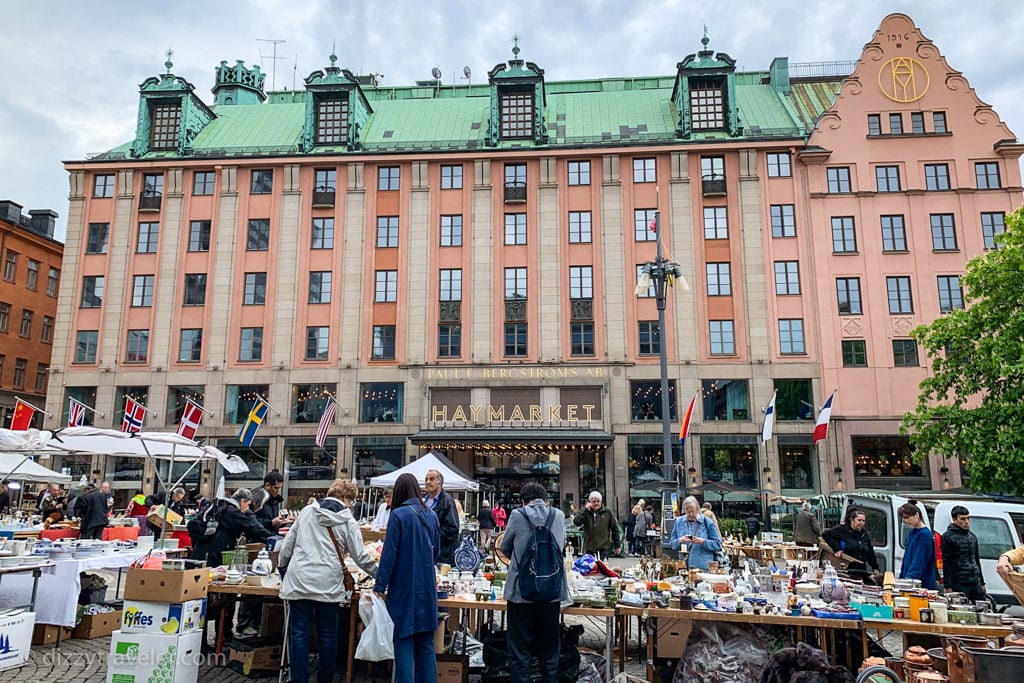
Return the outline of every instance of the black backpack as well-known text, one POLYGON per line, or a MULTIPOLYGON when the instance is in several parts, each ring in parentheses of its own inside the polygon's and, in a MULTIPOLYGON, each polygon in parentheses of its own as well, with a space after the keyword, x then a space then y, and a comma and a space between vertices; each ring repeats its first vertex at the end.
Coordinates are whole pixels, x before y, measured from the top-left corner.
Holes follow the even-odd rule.
POLYGON ((517 584, 522 597, 525 601, 542 603, 560 600, 564 571, 562 551, 552 533, 551 528, 555 515, 555 509, 550 510, 544 525, 532 525, 525 511, 521 511, 523 516, 533 528, 532 535, 524 552, 517 563, 518 571, 517 584))
POLYGON ((220 500, 211 501, 207 500, 202 505, 192 520, 188 522, 187 528, 191 537, 196 540, 211 537, 216 534, 219 526, 220 517, 227 503, 220 500))

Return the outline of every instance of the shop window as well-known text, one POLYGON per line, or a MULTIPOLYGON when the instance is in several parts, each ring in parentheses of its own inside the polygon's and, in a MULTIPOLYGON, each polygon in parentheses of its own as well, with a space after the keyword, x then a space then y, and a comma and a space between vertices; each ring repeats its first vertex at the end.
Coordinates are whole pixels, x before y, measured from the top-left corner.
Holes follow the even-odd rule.
POLYGON ((776 416, 778 420, 815 420, 815 412, 812 397, 812 383, 810 379, 776 379, 774 385, 777 394, 776 401, 776 416))
POLYGON ((368 487, 370 482, 371 478, 392 472, 404 465, 406 441, 404 437, 353 437, 353 457, 355 480, 362 488, 368 487))
POLYGON ((245 486, 256 487, 261 485, 268 471, 270 444, 270 438, 253 438, 252 444, 248 447, 244 446, 235 438, 218 439, 216 444, 219 449, 230 455, 235 455, 241 458, 249 467, 249 472, 235 473, 224 472, 225 481, 233 482, 233 486, 245 486))
POLYGON ((403 418, 403 383, 362 383, 360 387, 360 422, 401 422, 403 418))
POLYGON ((748 393, 748 384, 747 380, 723 379, 702 380, 703 420, 708 421, 748 421, 750 417, 748 393))
POLYGON ((267 399, 269 394, 269 385, 227 385, 224 417, 223 424, 243 424, 246 420, 255 403, 257 398, 267 399))
POLYGON ((337 454, 337 437, 327 437, 322 448, 317 446, 313 438, 293 438, 284 440, 286 495, 285 508, 298 509, 304 506, 311 496, 322 497, 336 476, 337 454))
MULTIPOLYGON (((167 387, 166 418, 166 425, 175 427, 179 424, 189 400, 201 406, 205 403, 205 388, 201 385, 181 385, 167 387)), ((238 443, 236 438, 235 443, 238 443)))
POLYGON ((702 471, 705 479, 741 488, 757 488, 756 466, 757 454, 757 446, 753 444, 708 444, 702 446, 702 471))
MULTIPOLYGON (((660 380, 640 380, 631 382, 632 408, 631 412, 633 421, 662 420, 662 407, 661 384, 660 380)), ((676 421, 676 389, 674 380, 670 380, 668 384, 669 390, 669 420, 676 421)))
POLYGON ((786 489, 815 489, 815 481, 814 460, 811 453, 812 447, 807 445, 785 445, 779 444, 779 460, 781 472, 781 488, 786 489))
POLYGON ((851 437, 857 488, 905 486, 930 488, 927 468, 923 468, 911 445, 908 437, 899 435, 893 436, 855 436, 851 437))
POLYGON ((293 384, 291 388, 291 423, 296 424, 306 424, 319 423, 330 397, 337 394, 337 384, 293 384))

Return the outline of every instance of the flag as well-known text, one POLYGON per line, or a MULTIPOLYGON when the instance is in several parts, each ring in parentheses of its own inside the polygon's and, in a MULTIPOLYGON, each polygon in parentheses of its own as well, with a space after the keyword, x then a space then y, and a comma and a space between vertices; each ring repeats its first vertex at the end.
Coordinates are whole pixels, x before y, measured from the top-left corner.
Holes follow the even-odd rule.
POLYGON ((658 218, 656 213, 655 217, 650 220, 649 227, 650 232, 657 234, 658 226, 658 218))
POLYGON ((197 431, 202 419, 203 413, 203 408, 191 399, 186 399, 186 403, 179 421, 178 435, 194 440, 197 431))
POLYGON ((696 392, 683 417, 679 436, 681 444, 685 444, 685 440, 688 435, 691 423, 697 397, 696 392))
POLYGON ((122 432, 131 433, 137 432, 141 430, 145 416, 146 409, 144 405, 130 397, 126 397, 126 404, 122 422, 122 432))
POLYGON ((86 406, 82 403, 73 398, 69 398, 68 425, 69 427, 80 426, 84 424, 86 406))
POLYGON ((772 438, 775 418, 775 408, 777 393, 777 391, 773 393, 770 401, 764 410, 765 414, 765 418, 762 430, 761 441, 763 443, 768 441, 772 438))
POLYGON ((329 428, 333 421, 336 409, 336 403, 333 397, 329 397, 319 424, 315 442, 318 447, 323 447, 327 434, 329 428))
POLYGON ((827 436, 830 419, 832 404, 835 392, 833 392, 822 407, 819 413, 813 435, 813 443, 817 443, 818 441, 826 438, 827 436))
POLYGON ((269 409, 268 404, 260 397, 257 398, 249 414, 238 435, 238 440, 245 446, 250 446, 260 425, 265 418, 269 409))
POLYGON ((29 429, 35 412, 35 408, 24 402, 20 398, 16 398, 16 403, 10 427, 11 430, 25 430, 29 429))

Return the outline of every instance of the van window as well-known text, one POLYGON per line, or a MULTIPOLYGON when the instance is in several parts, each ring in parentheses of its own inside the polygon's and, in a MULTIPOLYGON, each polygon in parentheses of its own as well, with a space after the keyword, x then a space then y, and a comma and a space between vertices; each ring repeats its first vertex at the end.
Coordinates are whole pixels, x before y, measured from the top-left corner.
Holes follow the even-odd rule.
POLYGON ((1016 530, 1018 538, 1024 540, 1024 514, 1018 513, 1009 513, 1012 523, 1016 530))
POLYGON ((980 559, 997 560, 1000 554, 1004 553, 1014 545, 1008 524, 1002 519, 976 516, 972 514, 970 529, 978 538, 980 559))
POLYGON ((870 536, 874 547, 886 547, 888 544, 888 534, 889 530, 888 521, 888 515, 883 511, 865 508, 861 508, 866 517, 865 529, 870 536))

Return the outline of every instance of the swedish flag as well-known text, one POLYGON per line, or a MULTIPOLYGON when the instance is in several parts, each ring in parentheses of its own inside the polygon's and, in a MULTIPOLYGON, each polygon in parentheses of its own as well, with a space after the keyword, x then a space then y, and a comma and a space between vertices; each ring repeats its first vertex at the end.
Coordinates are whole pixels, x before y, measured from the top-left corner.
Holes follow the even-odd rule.
POLYGON ((241 443, 247 447, 251 445, 256 433, 266 416, 269 408, 268 404, 261 398, 258 397, 239 433, 238 438, 241 443))

